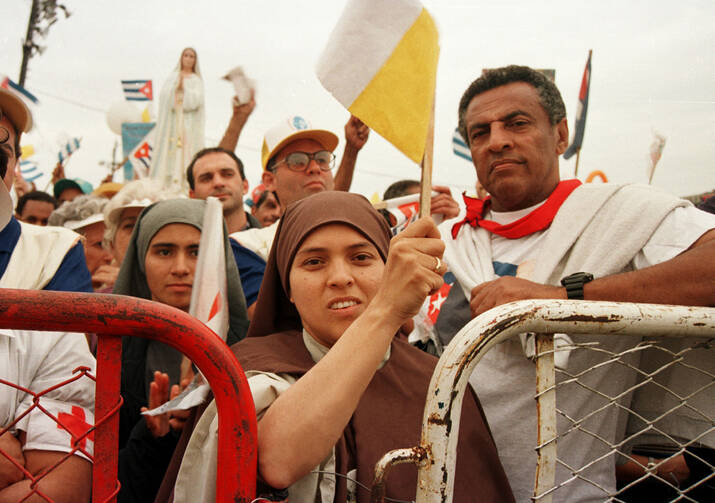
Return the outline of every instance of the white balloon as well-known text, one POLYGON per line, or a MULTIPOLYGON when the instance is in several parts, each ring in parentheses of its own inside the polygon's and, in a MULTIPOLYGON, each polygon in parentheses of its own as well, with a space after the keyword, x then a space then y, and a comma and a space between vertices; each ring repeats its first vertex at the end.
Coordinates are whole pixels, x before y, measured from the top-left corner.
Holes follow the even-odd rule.
POLYGON ((107 123, 111 131, 118 135, 121 135, 121 124, 128 122, 142 122, 141 116, 142 112, 134 105, 131 102, 124 100, 113 103, 107 112, 106 117, 107 123))

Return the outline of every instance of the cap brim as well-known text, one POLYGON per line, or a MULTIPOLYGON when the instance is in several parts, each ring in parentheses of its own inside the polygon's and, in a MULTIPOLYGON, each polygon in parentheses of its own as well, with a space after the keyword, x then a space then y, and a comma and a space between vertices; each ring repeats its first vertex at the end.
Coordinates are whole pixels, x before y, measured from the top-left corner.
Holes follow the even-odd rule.
POLYGON ((286 137, 273 148, 266 157, 263 163, 263 169, 266 170, 268 161, 278 153, 283 148, 290 143, 303 139, 311 139, 316 141, 322 145, 327 150, 334 151, 339 142, 338 137, 330 131, 318 129, 303 129, 305 130, 300 130, 286 137))
POLYGON ((148 199, 144 199, 140 201, 132 201, 126 204, 112 209, 107 216, 106 219, 109 223, 115 219, 118 220, 120 216, 122 211, 129 208, 145 208, 155 202, 148 199))
POLYGON ((23 100, 13 92, 4 88, 0 88, 0 108, 9 121, 14 125, 18 134, 24 132, 29 132, 32 127, 32 115, 29 109, 23 100))
POLYGON ((98 213, 90 216, 80 221, 68 221, 64 223, 64 227, 73 230, 78 230, 88 226, 96 223, 103 222, 104 218, 102 213, 98 213))

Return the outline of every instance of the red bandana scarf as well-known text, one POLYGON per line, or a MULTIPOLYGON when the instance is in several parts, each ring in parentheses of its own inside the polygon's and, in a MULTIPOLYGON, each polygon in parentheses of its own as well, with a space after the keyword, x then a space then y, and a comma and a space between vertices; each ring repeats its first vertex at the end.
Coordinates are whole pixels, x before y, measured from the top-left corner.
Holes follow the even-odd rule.
POLYGON ((463 194, 463 198, 466 205, 466 217, 452 227, 452 236, 454 240, 462 226, 466 223, 475 228, 479 226, 495 234, 511 239, 516 239, 548 228, 562 204, 581 183, 578 179, 573 179, 560 182, 544 204, 520 219, 505 225, 501 225, 491 220, 485 220, 482 216, 490 209, 492 197, 488 196, 484 199, 471 198, 463 194))

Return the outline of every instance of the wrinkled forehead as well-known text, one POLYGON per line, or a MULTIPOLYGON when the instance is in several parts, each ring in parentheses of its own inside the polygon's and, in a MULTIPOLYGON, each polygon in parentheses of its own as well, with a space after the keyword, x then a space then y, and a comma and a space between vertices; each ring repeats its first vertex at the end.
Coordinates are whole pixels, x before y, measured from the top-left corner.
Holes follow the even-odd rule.
POLYGON ((548 117, 547 113, 542 104, 537 90, 531 84, 523 82, 513 82, 487 90, 474 96, 467 107, 466 114, 466 121, 468 126, 477 123, 486 123, 497 120, 502 120, 510 115, 518 113, 524 113, 533 117, 548 117))

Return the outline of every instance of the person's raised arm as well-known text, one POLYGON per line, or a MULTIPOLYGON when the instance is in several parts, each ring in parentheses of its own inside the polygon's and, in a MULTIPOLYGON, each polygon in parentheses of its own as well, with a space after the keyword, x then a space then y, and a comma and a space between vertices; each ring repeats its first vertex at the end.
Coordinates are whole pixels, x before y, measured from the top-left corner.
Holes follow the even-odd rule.
POLYGON ((330 454, 357 406, 361 396, 370 382, 400 326, 417 313, 426 296, 438 290, 442 284, 443 266, 435 273, 444 249, 444 245, 431 218, 423 218, 410 225, 405 231, 392 240, 381 283, 374 297, 363 313, 347 329, 323 358, 272 404, 258 424, 259 473, 266 482, 276 488, 288 487, 304 476, 330 454))
POLYGON ((232 152, 235 150, 242 130, 255 107, 255 98, 254 91, 251 90, 250 100, 242 104, 239 103, 237 97, 233 97, 233 112, 226 130, 218 146, 232 152))
MULTIPOLYGON (((715 229, 711 229, 700 237, 690 248, 672 259, 640 270, 621 273, 596 279, 584 285, 584 300, 592 300, 702 306, 715 306, 715 229)), ((511 277, 503 277, 496 280, 477 285, 472 291, 470 304, 473 317, 499 305, 512 301, 536 298, 549 299, 566 299, 566 288, 539 284, 523 279, 511 277)))
POLYGON ((349 191, 351 185, 357 158, 359 152, 365 144, 369 135, 369 128, 359 119, 352 114, 345 126, 345 134, 346 144, 340 164, 336 173, 334 186, 335 190, 344 191, 349 191))

